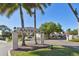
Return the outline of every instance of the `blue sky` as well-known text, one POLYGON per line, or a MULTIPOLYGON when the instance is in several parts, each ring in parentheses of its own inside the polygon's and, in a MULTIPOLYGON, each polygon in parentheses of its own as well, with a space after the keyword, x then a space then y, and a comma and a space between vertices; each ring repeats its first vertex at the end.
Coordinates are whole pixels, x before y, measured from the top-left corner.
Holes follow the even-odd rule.
MULTIPOLYGON (((57 4, 55 3, 53 4, 44 10, 45 12, 44 16, 42 13, 41 15, 41 13, 38 9, 37 12, 37 19, 36 17, 37 21, 37 28, 39 28, 41 24, 46 23, 44 22, 48 22, 52 21, 50 22, 60 23, 61 24, 63 29, 65 30, 69 28, 73 29, 77 28, 77 21, 71 10, 68 5, 63 3, 64 4, 57 4)), ((12 27, 21 27, 20 17, 19 12, 19 10, 17 10, 10 16, 12 17, 8 18, 4 15, 0 15, 0 25, 5 25, 12 29, 14 28, 12 27)), ((33 17, 30 17, 24 9, 23 10, 24 19, 25 27, 34 27, 34 26, 33 23, 34 25, 33 17)), ((77 8, 79 13, 79 4, 72 4, 74 8, 77 8)))

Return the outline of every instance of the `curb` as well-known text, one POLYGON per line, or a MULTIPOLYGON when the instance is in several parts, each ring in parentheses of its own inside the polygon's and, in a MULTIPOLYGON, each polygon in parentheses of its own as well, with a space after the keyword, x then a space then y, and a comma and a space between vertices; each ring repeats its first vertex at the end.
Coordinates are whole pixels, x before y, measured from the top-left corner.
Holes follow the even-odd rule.
POLYGON ((11 53, 10 53, 12 49, 12 47, 9 51, 8 49, 8 56, 11 56, 11 53))

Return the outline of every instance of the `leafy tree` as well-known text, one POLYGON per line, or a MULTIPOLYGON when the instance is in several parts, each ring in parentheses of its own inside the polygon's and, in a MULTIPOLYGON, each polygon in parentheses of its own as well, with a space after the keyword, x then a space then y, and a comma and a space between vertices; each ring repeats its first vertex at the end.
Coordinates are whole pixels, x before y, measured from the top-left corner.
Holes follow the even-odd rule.
POLYGON ((58 23, 57 25, 56 23, 56 28, 57 29, 54 31, 59 33, 63 31, 62 28, 62 26, 58 23))
POLYGON ((71 29, 70 28, 66 30, 67 34, 71 34, 71 29))
POLYGON ((73 35, 77 35, 78 33, 77 29, 74 29, 72 32, 73 35))
POLYGON ((77 29, 72 30, 69 28, 68 30, 67 28, 67 32, 66 30, 67 34, 73 35, 77 35, 78 33, 77 29))
POLYGON ((40 31, 43 31, 44 33, 48 33, 48 34, 54 31, 56 27, 56 24, 52 22, 48 22, 43 24, 40 26, 40 31))
POLYGON ((0 29, 2 32, 2 37, 4 38, 9 37, 7 38, 11 39, 11 29, 4 25, 0 25, 0 29))
POLYGON ((58 24, 58 25, 53 22, 48 22, 43 24, 42 24, 39 29, 40 31, 45 33, 48 38, 50 37, 50 33, 59 32, 63 31, 62 30, 60 24, 58 24))

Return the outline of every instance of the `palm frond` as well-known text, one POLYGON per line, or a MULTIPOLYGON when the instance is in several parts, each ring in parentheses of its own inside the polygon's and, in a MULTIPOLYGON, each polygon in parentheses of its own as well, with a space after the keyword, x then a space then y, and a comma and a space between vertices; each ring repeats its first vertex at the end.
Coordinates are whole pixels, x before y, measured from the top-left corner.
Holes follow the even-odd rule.
POLYGON ((45 8, 47 8, 47 4, 43 3, 40 4, 45 8))
POLYGON ((7 4, 0 4, 0 14, 4 14, 6 12, 7 4))
POLYGON ((48 6, 51 6, 51 3, 47 3, 48 6))
POLYGON ((23 5, 23 7, 30 16, 32 16, 32 12, 30 6, 27 6, 29 5, 25 3, 21 4, 23 5))
POLYGON ((17 4, 13 4, 10 8, 8 8, 6 15, 8 17, 9 17, 18 9, 18 5, 17 4))
POLYGON ((14 6, 16 4, 12 3, 14 4, 10 3, 3 3, 5 4, 1 4, 0 7, 0 13, 3 14, 7 14, 9 17, 9 13, 11 16, 11 14, 14 9, 15 9, 14 6), (12 10, 12 9, 13 9, 13 10, 12 10))
POLYGON ((40 13, 44 14, 43 6, 40 4, 36 4, 36 8, 37 8, 42 12, 40 13))

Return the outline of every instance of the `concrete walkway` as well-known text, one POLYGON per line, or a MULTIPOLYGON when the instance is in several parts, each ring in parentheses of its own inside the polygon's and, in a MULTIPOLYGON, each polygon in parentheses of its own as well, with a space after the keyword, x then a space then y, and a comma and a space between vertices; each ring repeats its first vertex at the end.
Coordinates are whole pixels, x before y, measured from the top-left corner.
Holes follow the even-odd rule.
POLYGON ((8 51, 11 47, 12 46, 5 41, 1 41, 0 39, 0 56, 8 56, 8 51))

